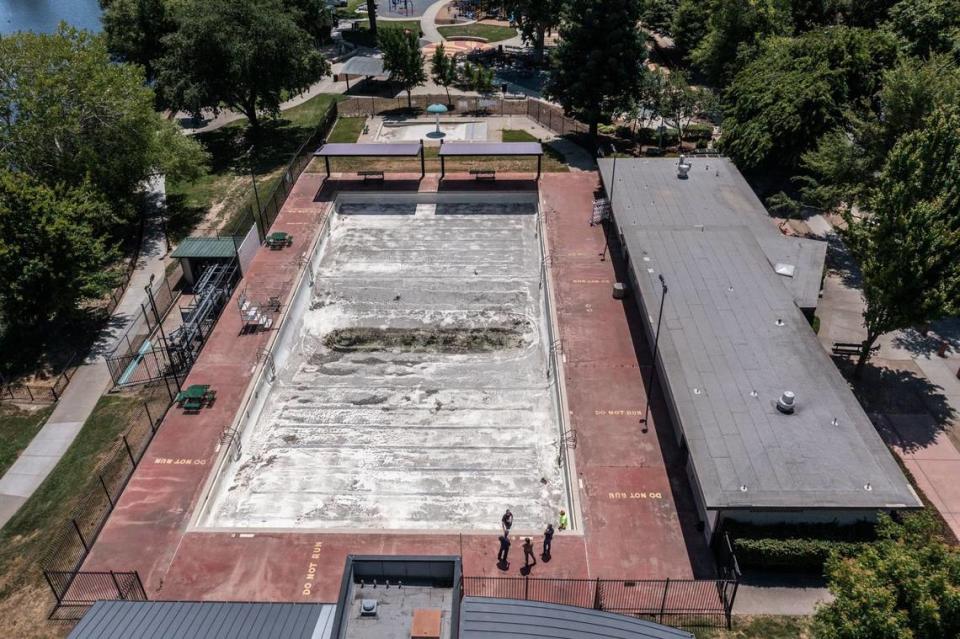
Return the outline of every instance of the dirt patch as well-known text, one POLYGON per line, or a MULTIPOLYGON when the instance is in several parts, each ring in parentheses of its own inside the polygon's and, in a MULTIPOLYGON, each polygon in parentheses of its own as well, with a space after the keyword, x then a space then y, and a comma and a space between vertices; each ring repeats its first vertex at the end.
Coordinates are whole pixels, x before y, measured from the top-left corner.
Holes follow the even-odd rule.
POLYGON ((525 343, 525 330, 521 327, 504 328, 498 327, 484 328, 441 328, 419 329, 384 328, 348 328, 335 330, 325 336, 324 342, 327 347, 340 352, 397 350, 407 352, 465 353, 478 352, 487 352, 522 347, 525 343))

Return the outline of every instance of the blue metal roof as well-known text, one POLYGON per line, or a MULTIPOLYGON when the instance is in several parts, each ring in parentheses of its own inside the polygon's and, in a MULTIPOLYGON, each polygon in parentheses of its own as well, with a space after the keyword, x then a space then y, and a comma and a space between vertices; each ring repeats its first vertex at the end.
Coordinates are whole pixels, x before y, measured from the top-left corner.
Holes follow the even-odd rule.
POLYGON ((460 639, 585 639, 693 639, 693 634, 659 624, 622 615, 575 607, 529 601, 489 598, 465 597, 461 609, 460 639))
POLYGON ((321 604, 214 602, 100 601, 93 605, 67 639, 329 639, 336 605, 321 604))

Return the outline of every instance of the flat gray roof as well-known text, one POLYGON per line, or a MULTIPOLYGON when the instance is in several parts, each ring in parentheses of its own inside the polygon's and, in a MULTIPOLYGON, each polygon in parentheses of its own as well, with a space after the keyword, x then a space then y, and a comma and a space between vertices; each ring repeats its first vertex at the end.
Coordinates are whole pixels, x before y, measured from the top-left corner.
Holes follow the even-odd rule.
POLYGON ((460 639, 596 639, 693 639, 693 634, 659 624, 622 615, 575 607, 529 601, 489 598, 465 597, 461 609, 460 639))
POLYGON ((322 157, 403 157, 419 155, 422 149, 421 143, 416 142, 412 143, 327 143, 314 153, 315 156, 322 157))
POLYGON ((439 156, 535 156, 543 154, 542 145, 538 142, 510 142, 488 143, 452 142, 441 144, 439 152, 439 156))
MULTIPOLYGON (((646 320, 647 335, 652 336, 661 300, 660 273, 668 285, 660 343, 660 373, 669 403, 687 442, 698 490, 708 510, 748 508, 787 509, 791 508, 870 509, 917 507, 920 503, 867 416, 799 310, 790 279, 774 272, 769 246, 779 247, 762 225, 778 232, 733 164, 724 159, 693 159, 689 180, 676 178, 676 159, 618 160, 613 209, 629 255, 629 262, 646 320), (798 396, 794 415, 782 415, 774 405, 779 396, 788 389, 798 396)), ((613 161, 604 160, 599 164, 609 193, 613 161)))
POLYGON ((68 639, 202 639, 329 639, 336 606, 327 604, 295 603, 281 603, 118 601, 101 601, 94 604, 69 635, 68 639))
POLYGON ((384 59, 365 56, 354 56, 345 62, 341 69, 340 73, 348 75, 369 77, 388 76, 391 74, 385 72, 384 67, 384 59))

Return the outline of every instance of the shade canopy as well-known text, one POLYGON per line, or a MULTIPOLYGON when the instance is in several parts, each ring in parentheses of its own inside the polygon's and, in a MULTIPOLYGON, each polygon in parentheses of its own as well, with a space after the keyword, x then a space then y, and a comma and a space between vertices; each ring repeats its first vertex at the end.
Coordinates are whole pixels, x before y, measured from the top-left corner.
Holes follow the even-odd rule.
POLYGON ((406 157, 419 155, 422 148, 421 142, 412 143, 329 143, 322 146, 314 155, 320 157, 406 157))
POLYGON ((448 108, 442 104, 433 104, 426 108, 428 113, 435 114, 440 114, 448 112, 448 108))
POLYGON ((538 142, 502 142, 500 143, 445 143, 440 148, 439 153, 440 157, 457 156, 543 156, 542 145, 538 142))

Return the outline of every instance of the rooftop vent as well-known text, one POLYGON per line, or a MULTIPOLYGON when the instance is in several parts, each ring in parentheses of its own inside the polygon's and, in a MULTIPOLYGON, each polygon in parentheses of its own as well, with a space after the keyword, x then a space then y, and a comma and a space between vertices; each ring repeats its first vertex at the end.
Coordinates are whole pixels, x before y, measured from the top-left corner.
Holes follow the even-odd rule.
POLYGON ((360 615, 368 617, 376 617, 378 612, 378 601, 375 599, 362 599, 360 603, 360 615))
POLYGON ((791 391, 784 391, 780 398, 778 400, 776 406, 779 411, 784 414, 793 414, 795 409, 795 394, 791 391))
POLYGON ((681 155, 677 166, 679 179, 688 179, 688 174, 691 168, 691 164, 686 160, 685 156, 681 155))

